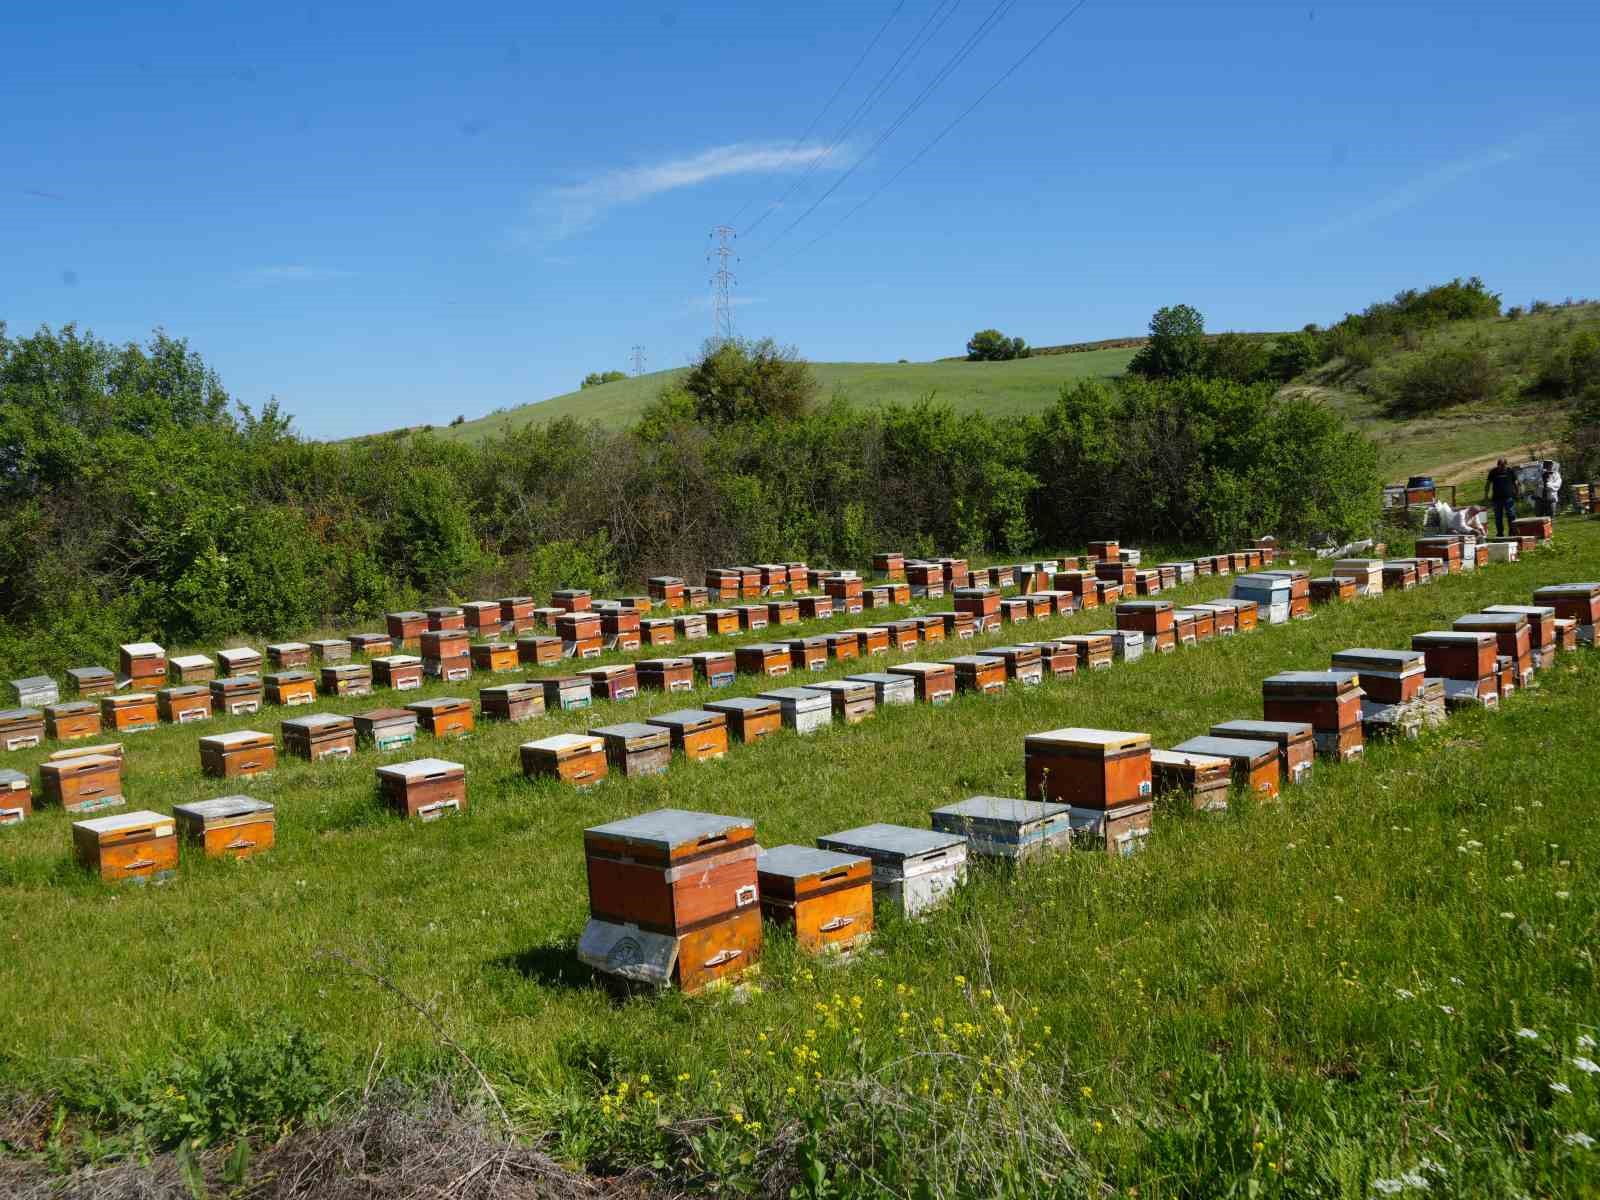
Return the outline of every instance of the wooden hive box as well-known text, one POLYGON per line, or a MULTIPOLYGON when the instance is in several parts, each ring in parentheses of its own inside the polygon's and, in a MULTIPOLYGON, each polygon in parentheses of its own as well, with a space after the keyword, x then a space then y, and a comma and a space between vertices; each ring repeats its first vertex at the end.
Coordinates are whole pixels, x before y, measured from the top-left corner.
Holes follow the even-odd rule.
POLYGON ((434 697, 409 703, 405 706, 417 715, 420 727, 437 737, 458 736, 470 733, 474 727, 474 715, 470 700, 454 697, 434 697))
POLYGON ((1069 805, 979 795, 930 811, 931 825, 936 830, 961 836, 966 841, 969 854, 1015 862, 1024 862, 1051 852, 1070 850, 1072 835, 1069 805))
POLYGON ((1173 613, 1173 634, 1177 644, 1191 646, 1197 644, 1196 619, 1191 610, 1183 609, 1175 609, 1173 613))
POLYGON ((769 624, 781 626, 797 624, 801 621, 800 607, 798 601, 790 599, 770 601, 767 606, 769 624))
POLYGON ((177 836, 173 818, 145 810, 74 821, 72 830, 75 858, 80 865, 106 882, 158 882, 174 877, 177 867, 177 836))
POLYGON ((33 676, 10 681, 10 685, 18 705, 25 707, 42 707, 56 704, 60 699, 59 689, 54 680, 47 676, 33 676))
POLYGON ((1258 627, 1259 615, 1258 605, 1252 600, 1234 598, 1221 600, 1214 603, 1229 606, 1233 611, 1233 627, 1236 632, 1243 633, 1253 631, 1258 627))
POLYGON ((716 608, 706 610, 704 614, 710 636, 720 636, 737 633, 740 627, 740 615, 737 609, 729 608, 716 608))
POLYGON ((1113 583, 1119 585, 1127 592, 1132 592, 1136 589, 1138 571, 1131 565, 1118 562, 1101 561, 1095 564, 1094 573, 1096 581, 1113 583))
POLYGON ((1496 636, 1497 655, 1512 659, 1517 686, 1526 686, 1531 683, 1534 669, 1531 629, 1527 616, 1519 613, 1481 613, 1463 615, 1453 623, 1453 630, 1464 632, 1490 632, 1496 636))
POLYGON ((579 673, 591 680, 591 691, 595 698, 618 702, 634 699, 640 692, 640 679, 637 667, 630 663, 590 668, 579 673))
POLYGON ((531 596, 510 596, 499 599, 501 625, 514 634, 523 632, 533 627, 535 602, 531 596))
MULTIPOLYGON (((1142 570, 1136 572, 1132 592, 1139 596, 1153 596, 1158 594, 1163 590, 1163 586, 1159 571, 1153 570, 1142 570)), ((1124 584, 1122 590, 1126 596, 1130 589, 1124 584)))
POLYGON ((1028 798, 1063 803, 1077 809, 1107 810, 1148 801, 1152 794, 1151 741, 1146 733, 1071 727, 1028 735, 1025 739, 1025 769, 1028 798))
POLYGON ((665 773, 670 765, 672 748, 669 733, 665 728, 637 722, 627 722, 593 728, 588 731, 590 736, 599 738, 604 745, 608 768, 628 777, 665 773))
POLYGON ((460 606, 452 605, 433 606, 426 610, 429 632, 465 631, 465 612, 460 606))
POLYGON ((175 805, 173 815, 177 834, 187 843, 200 847, 207 858, 246 858, 272 849, 275 844, 276 815, 273 804, 243 795, 235 795, 175 805))
POLYGON ((159 722, 159 711, 157 697, 154 693, 134 692, 100 697, 102 723, 110 732, 127 733, 155 729, 159 722))
POLYGON ((1011 587, 1015 585, 1016 577, 1015 567, 1011 565, 993 565, 982 570, 981 577, 988 586, 998 589, 1011 587))
POLYGON ((1112 637, 1107 633, 1090 633, 1078 635, 1070 635, 1055 639, 1059 644, 1072 647, 1075 653, 1078 668, 1094 670, 1107 669, 1113 666, 1115 650, 1112 637))
POLYGON ((833 718, 831 702, 827 695, 807 688, 799 687, 784 687, 761 693, 759 698, 778 702, 783 724, 798 733, 808 734, 829 726, 833 718))
POLYGON ((560 661, 562 654, 562 644, 560 639, 552 636, 527 635, 518 638, 516 644, 519 663, 526 665, 549 665, 560 661))
POLYGON ((678 637, 684 640, 702 640, 709 636, 708 624, 704 615, 699 613, 680 615, 673 619, 678 637))
POLYGON ((866 944, 873 930, 872 863, 866 857, 795 845, 784 845, 761 851, 757 864, 761 910, 765 919, 792 932, 799 947, 808 953, 847 952, 866 944))
POLYGON ((152 681, 164 680, 167 674, 167 664, 166 651, 160 646, 152 642, 127 643, 119 647, 120 674, 137 686, 158 686, 152 681))
POLYGON ((687 656, 693 666, 694 674, 708 687, 722 687, 730 685, 734 682, 736 671, 735 655, 728 651, 700 651, 687 656))
MULTIPOLYGON (((290 670, 268 674, 264 681, 264 694, 267 702, 279 706, 294 706, 309 705, 315 702, 317 687, 317 678, 308 671, 290 670)), ((227 694, 213 684, 212 697, 214 703, 223 703, 227 694)), ((416 660, 418 674, 416 687, 420 685, 420 660, 416 660)))
POLYGON ((674 643, 676 639, 676 623, 668 617, 640 621, 640 637, 643 645, 652 646, 660 646, 674 643))
POLYGON ((503 624, 501 603, 497 600, 491 601, 484 600, 469 602, 462 606, 465 618, 465 626, 468 631, 480 636, 499 633, 503 624))
POLYGON ((359 741, 370 744, 380 751, 390 750, 415 743, 418 724, 417 715, 406 709, 389 707, 369 710, 355 714, 352 718, 359 741))
POLYGON ((1423 690, 1427 667, 1425 655, 1415 650, 1394 650, 1354 648, 1337 652, 1332 656, 1331 667, 1336 670, 1357 672, 1362 689, 1370 699, 1388 705, 1407 704, 1416 700, 1423 690))
POLYGON ((175 684, 192 684, 207 683, 217 676, 217 663, 206 655, 196 654, 174 656, 168 660, 168 679, 175 684))
POLYGON ((1315 760, 1316 746, 1313 726, 1303 722, 1236 719, 1212 725, 1210 732, 1212 737, 1271 742, 1279 748, 1278 764, 1282 785, 1299 784, 1309 779, 1315 760))
POLYGON ((1580 641, 1593 642, 1592 632, 1586 640, 1581 631, 1586 628, 1592 631, 1595 626, 1600 623, 1600 582, 1580 582, 1545 586, 1537 589, 1533 594, 1533 600, 1537 604, 1555 607, 1557 617, 1574 620, 1580 631, 1580 641))
POLYGON ((731 739, 747 744, 755 742, 781 729, 783 723, 781 706, 777 701, 759 697, 737 697, 728 699, 708 702, 706 710, 724 715, 727 721, 731 739))
POLYGON ((276 764, 276 749, 271 735, 260 731, 238 730, 201 737, 199 744, 202 773, 209 776, 226 778, 259 774, 272 771, 276 764))
POLYGON ((327 713, 314 713, 284 720, 279 724, 284 753, 310 761, 318 761, 325 758, 351 758, 355 752, 356 732, 353 719, 343 715, 327 713))
POLYGON ((1491 631, 1434 631, 1413 634, 1412 648, 1425 654, 1426 675, 1448 679, 1476 681, 1496 674, 1497 636, 1491 631))
POLYGON ((1279 576, 1260 573, 1252 573, 1235 576, 1230 598, 1253 603, 1269 624, 1281 624, 1289 622, 1292 615, 1292 582, 1279 576))
POLYGON ((404 611, 385 614, 386 629, 395 647, 411 644, 415 645, 428 627, 428 619, 426 614, 418 611, 404 611))
POLYGON ((765 628, 769 624, 768 607, 764 604, 748 604, 737 606, 734 610, 737 614, 740 629, 748 631, 765 628))
POLYGON ((742 566, 738 568, 740 575, 740 594, 742 598, 756 598, 763 594, 762 574, 759 568, 751 566, 742 566))
POLYGON ((964 586, 971 586, 967 581, 971 574, 967 558, 944 557, 939 560, 945 582, 947 587, 964 586))
POLYGON ((706 587, 711 597, 723 602, 739 598, 742 583, 742 575, 737 569, 723 568, 714 568, 707 571, 705 581, 706 587))
POLYGON ((831 618, 834 610, 832 597, 825 595, 818 596, 801 596, 798 601, 802 620, 815 620, 831 618))
POLYGON ((825 670, 829 659, 827 638, 820 636, 811 636, 793 639, 788 642, 788 647, 792 669, 800 672, 825 670))
POLYGON ((998 657, 985 654, 959 656, 948 661, 955 669, 958 691, 970 691, 982 694, 998 693, 1004 690, 1006 682, 1006 670, 1004 660, 998 657))
POLYGON ((673 576, 656 576, 647 579, 647 591, 652 599, 670 611, 681 610, 685 605, 685 584, 681 578, 673 576))
POLYGON ((1579 646, 1578 626, 1577 622, 1570 618, 1557 617, 1553 623, 1556 641, 1556 647, 1558 651, 1567 651, 1574 650, 1579 646))
POLYGON ((218 651, 217 656, 220 672, 223 676, 246 675, 259 675, 264 663, 262 654, 253 648, 247 647, 229 647, 218 651))
POLYGON ((310 644, 301 642, 270 643, 267 647, 268 662, 277 670, 310 666, 312 654, 310 644))
MULTIPOLYGON (((193 722, 209 720, 213 714, 212 697, 208 688, 196 685, 166 688, 157 693, 158 714, 161 720, 176 724, 187 724, 193 722)), ((99 730, 99 717, 95 715, 95 731, 99 730)))
POLYGON ((1364 696, 1356 672, 1331 671, 1288 671, 1271 676, 1263 681, 1263 707, 1266 720, 1312 724, 1318 754, 1338 761, 1346 761, 1361 755, 1364 749, 1361 721, 1361 702, 1364 696))
POLYGON ((546 709, 565 711, 589 708, 593 701, 592 681, 584 675, 549 677, 536 682, 542 687, 546 709))
POLYGON ((51 739, 58 741, 70 741, 99 735, 101 729, 100 706, 93 700, 80 700, 47 705, 44 710, 46 732, 51 739))
POLYGON ((472 664, 475 669, 492 673, 513 670, 519 666, 517 646, 513 643, 497 642, 474 643, 469 651, 472 664))
POLYGON ((402 654, 378 656, 371 660, 376 685, 400 691, 419 689, 423 684, 423 661, 420 657, 402 654))
POLYGON ((242 715, 258 713, 265 699, 264 680, 255 676, 230 676, 225 678, 214 680, 208 685, 213 708, 216 712, 227 715, 242 715))
MULTIPOLYGON (((1555 628, 1556 610, 1551 606, 1502 604, 1487 606, 1482 610, 1485 614, 1510 617, 1519 616, 1524 617, 1528 623, 1530 647, 1534 665, 1542 670, 1553 662, 1556 646, 1556 633, 1555 628)), ((1501 653, 1505 653, 1503 641, 1501 653)))
POLYGON ((1047 678, 1070 678, 1076 674, 1077 654, 1075 647, 1054 641, 1042 641, 1023 644, 1036 648, 1040 654, 1041 673, 1047 678))
POLYGON ((866 672, 845 677, 848 681, 865 684, 873 688, 873 696, 877 706, 900 704, 914 704, 917 698, 915 680, 908 676, 884 672, 866 672))
POLYGON ((875 907, 898 908, 906 917, 916 917, 944 904, 966 878, 967 843, 964 837, 944 831, 879 823, 842 831, 816 839, 819 849, 866 857, 872 862, 872 880, 875 907))
POLYGON ((832 599, 837 610, 846 613, 853 614, 862 612, 864 607, 862 581, 856 577, 830 576, 823 581, 823 590, 832 599))
POLYGON ((1381 559, 1343 559, 1335 562, 1331 573, 1337 577, 1354 578, 1358 594, 1369 597, 1381 595, 1384 589, 1383 570, 1383 563, 1381 559))
MULTIPOLYGON (((1096 589, 1099 605, 1104 606, 1111 606, 1118 602, 1126 592, 1123 586, 1115 582, 1104 580, 1096 580, 1096 589)), ((1125 589, 1131 593, 1134 589, 1125 589)))
POLYGON ((1203 556, 1192 561, 1190 565, 1194 577, 1198 578, 1210 576, 1215 573, 1215 562, 1212 556, 1203 556))
POLYGON ((885 623, 881 628, 886 632, 887 648, 903 651, 913 649, 919 644, 921 628, 920 623, 914 618, 906 618, 885 623))
POLYGON ((1110 809, 1072 808, 1073 846, 1107 854, 1114 858, 1130 857, 1144 847, 1152 828, 1153 802, 1145 801, 1110 809))
POLYGON ((761 675, 768 677, 780 677, 789 674, 792 668, 788 646, 774 643, 756 643, 737 647, 735 651, 736 668, 740 673, 761 675))
POLYGON ((671 693, 692 691, 694 687, 694 664, 689 658, 657 658, 644 660, 636 664, 640 685, 645 688, 671 693))
POLYGON ((1097 579, 1092 572, 1078 571, 1055 572, 1052 582, 1055 589, 1066 592, 1078 598, 1081 607, 1096 607, 1098 603, 1097 579))
POLYGON ((122 806, 125 802, 123 779, 123 760, 117 756, 87 752, 73 756, 49 759, 40 765, 43 794, 48 801, 70 812, 87 812, 122 806))
POLYGON ((424 675, 450 682, 458 682, 469 677, 472 669, 468 635, 464 630, 454 629, 425 631, 421 640, 421 655, 424 675))
POLYGON ((1138 631, 1145 634, 1145 643, 1158 652, 1172 652, 1176 647, 1174 608, 1170 602, 1161 600, 1126 600, 1118 603, 1114 612, 1118 630, 1138 631))
POLYGON ((1165 591, 1176 587, 1178 580, 1177 568, 1169 565, 1161 564, 1152 569, 1157 578, 1158 590, 1165 591))
POLYGON ((1088 542, 1087 547, 1087 556, 1094 560, 1115 562, 1120 561, 1121 553, 1120 543, 1116 540, 1097 540, 1088 542))
POLYGON ((467 808, 466 772, 463 764, 435 758, 425 758, 376 768, 379 792, 383 801, 401 816, 429 821, 461 812, 467 808))
MULTIPOLYGON (((600 632, 600 614, 587 611, 578 611, 578 613, 563 613, 555 619, 555 635, 562 640, 562 658, 599 658, 602 647, 602 636, 600 632)), ((643 631, 643 621, 639 628, 643 631)))
POLYGON ((1044 675, 1042 656, 1037 646, 1029 644, 993 647, 985 649, 983 657, 999 657, 1003 662, 1007 679, 1026 685, 1035 685, 1042 683, 1044 675))
POLYGON ((331 663, 348 662, 352 655, 352 645, 347 639, 337 638, 311 640, 310 644, 315 660, 320 663, 331 663))
POLYGON ((1194 639, 1197 643, 1213 640, 1216 635, 1215 614, 1211 609, 1190 607, 1175 610, 1174 615, 1175 630, 1186 620, 1192 623, 1194 639))
POLYGON ((727 716, 719 711, 695 708, 678 710, 646 718, 648 724, 662 727, 669 733, 672 747, 681 752, 691 761, 702 761, 724 757, 729 747, 727 716))
POLYGON ((33 815, 32 789, 29 776, 20 771, 9 768, 0 768, 0 827, 21 823, 33 815))
POLYGON ((1027 598, 1001 598, 999 616, 1002 624, 1012 624, 1029 621, 1032 614, 1032 606, 1027 598))
POLYGON ((857 657, 887 653, 890 647, 890 633, 885 626, 851 628, 839 631, 842 635, 855 638, 856 644, 857 657))
POLYGON ((906 560, 903 554, 896 552, 882 552, 873 555, 873 570, 879 577, 891 581, 899 581, 905 579, 906 560))
POLYGON ((518 722, 530 720, 543 715, 545 711, 544 692, 537 682, 523 681, 483 688, 479 693, 479 710, 484 719, 518 722))
POLYGON ((1444 561, 1448 573, 1460 571, 1462 562, 1463 544, 1461 535, 1448 535, 1446 536, 1418 538, 1416 542, 1416 552, 1419 557, 1440 559, 1444 561))
POLYGON ((916 697, 925 703, 934 704, 946 703, 953 700, 956 692, 956 674, 954 665, 947 662, 910 662, 888 667, 888 674, 906 676, 913 679, 916 697))
POLYGON ((566 611, 552 606, 541 606, 533 608, 534 628, 554 629, 556 620, 566 611))
POLYGON ((1091 631, 1090 636, 1104 636, 1110 640, 1112 656, 1115 660, 1125 662, 1135 662, 1143 658, 1147 648, 1153 644, 1152 637, 1137 629, 1108 629, 1091 631))
POLYGON ((935 614, 911 619, 916 621, 922 643, 926 645, 943 642, 946 636, 945 622, 941 615, 935 614))
POLYGON ((371 696, 373 689, 373 669, 371 664, 346 662, 322 666, 320 670, 320 685, 323 693, 330 696, 371 696))
POLYGON ((876 708, 875 690, 872 684, 846 678, 809 684, 805 686, 828 697, 835 717, 843 724, 853 724, 861 722, 874 715, 876 708))
POLYGON ((958 587, 951 590, 953 606, 956 612, 966 614, 972 618, 978 631, 984 631, 999 628, 1001 595, 990 587, 958 587))
POLYGON ((907 581, 912 596, 922 598, 939 598, 945 594, 944 570, 940 564, 917 561, 908 561, 905 568, 907 581))
POLYGON ((978 632, 977 620, 973 614, 965 612, 944 612, 937 615, 943 620, 946 640, 973 640, 978 632))
POLYGON ((1054 616, 1056 612, 1056 600, 1054 594, 1034 594, 1026 598, 1027 609, 1030 617, 1035 620, 1041 620, 1054 616))
POLYGON ((592 786, 604 780, 609 773, 604 741, 596 736, 565 733, 526 743, 520 747, 520 760, 524 775, 530 778, 553 777, 578 787, 592 786))
POLYGON ((1199 613, 1209 613, 1212 618, 1214 635, 1220 637, 1233 635, 1236 631, 1237 610, 1230 604, 1223 602, 1201 602, 1189 606, 1192 611, 1199 613))
POLYGON ((1225 812, 1228 807, 1228 797, 1232 783, 1232 763, 1225 758, 1155 748, 1151 753, 1153 791, 1158 795, 1176 794, 1185 797, 1195 812, 1225 812))
POLYGON ((1018 568, 1015 573, 1016 585, 1020 594, 1030 596, 1052 587, 1053 570, 1047 567, 1034 565, 1018 568))
POLYGON ((787 564, 789 571, 789 586, 792 593, 798 594, 811 589, 809 578, 809 571, 806 563, 792 561, 787 564))
POLYGON ((1538 544, 1549 544, 1553 538, 1553 522, 1551 518, 1543 516, 1513 518, 1511 531, 1520 538, 1532 537, 1538 544))
POLYGON ((1383 582, 1385 591, 1410 590, 1418 584, 1416 565, 1411 562, 1390 560, 1383 563, 1383 582))
POLYGON ((759 573, 762 595, 781 595, 789 590, 790 582, 790 573, 787 564, 758 564, 757 569, 759 573))
POLYGON ((1328 576, 1310 579, 1310 600, 1315 604, 1351 601, 1358 595, 1355 578, 1347 576, 1328 576))
POLYGON ((96 666, 69 668, 66 673, 72 684, 74 694, 84 698, 100 696, 114 691, 116 687, 116 678, 114 673, 108 669, 96 666))
POLYGON ((690 994, 733 977, 760 960, 761 928, 753 825, 742 819, 668 809, 589 829, 585 834, 591 917, 579 942, 578 957, 605 978, 622 983, 662 987, 673 985, 690 994))

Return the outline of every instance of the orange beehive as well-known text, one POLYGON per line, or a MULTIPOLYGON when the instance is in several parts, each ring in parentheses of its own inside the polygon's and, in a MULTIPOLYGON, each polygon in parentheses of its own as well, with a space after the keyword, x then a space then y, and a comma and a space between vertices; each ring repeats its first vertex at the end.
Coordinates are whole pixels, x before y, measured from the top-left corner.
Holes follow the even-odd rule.
POLYGON ((376 767, 379 792, 384 802, 402 816, 428 821, 459 812, 467 807, 465 769, 462 764, 434 758, 426 758, 407 762, 376 767))
MULTIPOLYGON (((207 720, 212 716, 212 700, 208 688, 198 686, 165 688, 157 694, 158 712, 161 719, 170 723, 181 724, 207 720)), ((99 729, 99 723, 97 715, 94 728, 99 729)))
POLYGON ((687 692, 694 689, 694 663, 688 658, 659 658, 643 660, 636 665, 640 685, 645 688, 667 692, 687 692))
POLYGON ((559 638, 547 635, 528 635, 517 638, 516 644, 519 663, 526 665, 547 665, 559 662, 562 656, 562 644, 559 638))
POLYGON ((949 660, 956 673, 957 690, 976 692, 980 694, 998 693, 1004 690, 1006 682, 1006 667, 1002 658, 985 655, 964 655, 949 660))
POLYGON ((702 761, 724 757, 729 747, 728 722, 724 713, 704 709, 684 709, 649 717, 646 723, 664 728, 669 732, 672 746, 691 761, 702 761))
POLYGON ((757 862, 761 910, 767 921, 791 930, 799 947, 809 953, 848 951, 867 942, 874 926, 871 860, 862 856, 795 845, 785 845, 761 852, 757 862))
POLYGON ((79 700, 47 705, 44 710, 46 729, 49 737, 58 741, 67 741, 99 735, 101 729, 100 706, 92 700, 79 700))
POLYGON ((174 819, 145 810, 88 819, 73 823, 72 830, 75 856, 79 864, 106 882, 136 881, 141 882, 160 881, 173 877, 177 868, 177 840, 174 819))
POLYGON ((727 720, 730 738, 749 745, 782 729, 782 710, 779 701, 758 697, 736 697, 730 699, 708 702, 706 710, 722 714, 727 720))
POLYGON ((1073 727, 1029 735, 1024 739, 1027 798, 1059 802, 1080 809, 1110 810, 1148 800, 1152 793, 1151 739, 1148 734, 1073 727))
POLYGON ((210 735, 199 740, 199 750, 203 774, 215 777, 233 777, 265 773, 275 769, 276 751, 272 735, 248 729, 210 735))
POLYGON ((826 669, 828 661, 828 644, 826 638, 818 636, 793 639, 788 643, 791 665, 795 671, 820 671, 826 669))
POLYGON ((159 718, 157 698, 154 694, 136 692, 103 696, 100 700, 102 721, 109 731, 117 733, 127 733, 157 728, 159 718))
POLYGON ((246 796, 236 795, 175 805, 173 814, 177 833, 184 841, 201 848, 207 858, 245 858, 271 849, 275 844, 275 810, 272 804, 246 796))
POLYGON ((405 707, 417 714, 420 726, 437 737, 465 735, 474 729, 474 715, 470 700, 453 697, 435 697, 410 703, 405 707))
POLYGON ((954 664, 943 662, 911 662, 889 667, 886 673, 908 676, 914 679, 917 698, 925 703, 936 704, 947 702, 954 699, 956 688, 956 677, 954 664))
POLYGON ((608 769, 604 743, 601 738, 584 734, 560 734, 521 745, 520 752, 522 770, 528 778, 552 777, 579 787, 590 787, 606 778, 608 769))
POLYGON ((48 760, 40 765, 43 794, 48 801, 72 812, 86 812, 120 806, 125 803, 123 783, 123 760, 117 756, 87 752, 78 755, 48 760))

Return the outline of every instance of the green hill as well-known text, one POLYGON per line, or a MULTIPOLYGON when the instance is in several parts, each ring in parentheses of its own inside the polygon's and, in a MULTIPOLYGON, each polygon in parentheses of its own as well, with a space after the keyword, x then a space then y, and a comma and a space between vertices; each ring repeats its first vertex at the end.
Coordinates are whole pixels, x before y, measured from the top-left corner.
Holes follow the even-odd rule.
MULTIPOLYGON (((1053 402, 1062 384, 1086 378, 1109 378, 1123 372, 1137 346, 1129 345, 1108 349, 1046 355, 1010 362, 984 363, 950 360, 921 363, 813 363, 825 396, 840 388, 853 403, 870 406, 911 403, 931 393, 963 410, 981 410, 993 416, 1038 410, 1053 402)), ((666 384, 685 374, 685 367, 597 386, 495 413, 436 431, 449 438, 480 438, 532 422, 544 423, 568 416, 618 429, 631 424, 666 384)))

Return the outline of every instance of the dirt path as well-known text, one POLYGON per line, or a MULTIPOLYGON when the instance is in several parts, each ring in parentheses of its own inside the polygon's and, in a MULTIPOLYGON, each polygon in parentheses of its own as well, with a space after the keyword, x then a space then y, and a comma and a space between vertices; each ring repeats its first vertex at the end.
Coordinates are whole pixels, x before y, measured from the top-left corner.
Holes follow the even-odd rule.
MULTIPOLYGON (((1458 486, 1470 485, 1475 481, 1481 483, 1498 459, 1503 456, 1514 464, 1523 461, 1521 453, 1528 448, 1526 443, 1519 442, 1515 448, 1490 453, 1437 466, 1431 472, 1437 485, 1454 484, 1458 486)), ((1558 447, 1555 442, 1542 442, 1532 448, 1533 456, 1542 456, 1553 453, 1558 447)), ((1464 502, 1476 499, 1464 492, 1461 497, 1464 502)))

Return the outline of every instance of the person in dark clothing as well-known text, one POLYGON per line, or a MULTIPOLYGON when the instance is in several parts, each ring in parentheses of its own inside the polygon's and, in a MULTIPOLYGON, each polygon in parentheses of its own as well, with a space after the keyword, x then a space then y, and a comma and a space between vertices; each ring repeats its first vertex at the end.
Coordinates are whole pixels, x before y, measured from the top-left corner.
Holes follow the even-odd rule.
POLYGON ((1516 516, 1516 501, 1518 497, 1519 486, 1516 473, 1508 467, 1505 459, 1501 458, 1487 476, 1485 492, 1485 498, 1492 503, 1497 536, 1505 536, 1507 529, 1516 516))

